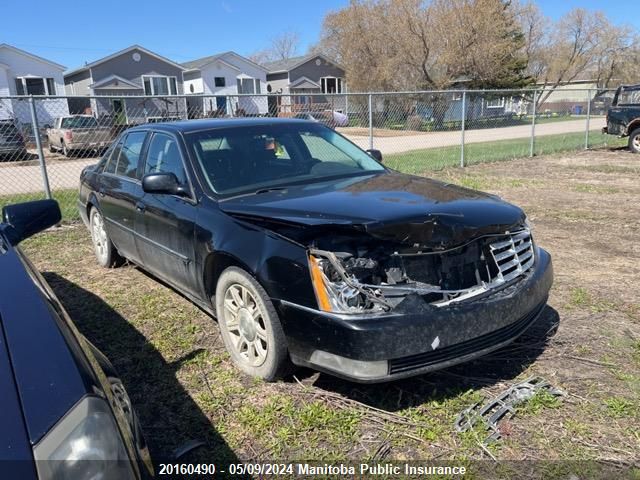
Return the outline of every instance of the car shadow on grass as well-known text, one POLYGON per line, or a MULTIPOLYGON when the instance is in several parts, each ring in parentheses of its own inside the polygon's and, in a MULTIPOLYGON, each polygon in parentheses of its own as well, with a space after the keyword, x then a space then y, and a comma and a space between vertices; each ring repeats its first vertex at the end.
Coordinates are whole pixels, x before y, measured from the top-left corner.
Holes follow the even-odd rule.
POLYGON ((176 373, 184 363, 198 355, 202 349, 195 350, 173 362, 167 362, 158 350, 132 325, 99 297, 55 273, 45 271, 43 275, 61 301, 80 332, 109 358, 115 367, 131 398, 140 420, 157 472, 159 463, 177 462, 174 453, 194 441, 201 441, 205 444, 178 458, 180 463, 213 463, 217 466, 239 463, 239 459, 177 379, 176 373))
POLYGON ((544 351, 549 341, 557 331, 560 319, 558 311, 547 305, 538 318, 524 334, 511 344, 476 360, 434 372, 388 383, 371 385, 354 383, 323 374, 315 374, 308 370, 298 372, 297 377, 316 376, 313 386, 335 392, 370 406, 392 412, 419 406, 430 401, 446 401, 469 391, 491 386, 501 382, 512 382, 530 366, 544 351))

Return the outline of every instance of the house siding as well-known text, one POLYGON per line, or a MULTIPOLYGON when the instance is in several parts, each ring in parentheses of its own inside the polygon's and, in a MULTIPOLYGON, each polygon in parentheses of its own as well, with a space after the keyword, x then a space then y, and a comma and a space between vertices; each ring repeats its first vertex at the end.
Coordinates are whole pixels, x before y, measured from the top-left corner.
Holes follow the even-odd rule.
POLYGON ((289 72, 281 72, 283 73, 267 74, 267 84, 271 86, 271 92, 274 93, 283 92, 283 93, 288 91, 289 79, 289 72))
POLYGON ((65 89, 65 95, 90 95, 91 93, 90 86, 92 82, 91 77, 91 73, 89 69, 87 69, 72 75, 68 75, 64 77, 65 89), (73 91, 72 88, 71 83, 73 83, 73 91))
POLYGON ((320 78, 329 76, 345 78, 345 74, 344 70, 325 60, 321 57, 313 57, 303 64, 293 69, 289 73, 289 79, 290 83, 295 83, 299 78, 305 77, 319 84, 320 86, 320 78), (320 59, 321 63, 320 65, 316 65, 316 59, 320 59))
MULTIPOLYGON (((7 65, 9 69, 1 69, 5 74, 4 87, 0 86, 0 94, 17 95, 15 83, 15 77, 31 76, 54 79, 56 95, 64 95, 64 85, 62 68, 7 48, 0 48, 0 63, 7 65)), ((51 98, 37 101, 37 113, 40 124, 52 124, 54 117, 68 115, 68 106, 65 99, 51 98)), ((31 125, 31 119, 30 108, 25 100, 2 101, 4 107, 0 109, 0 118, 14 118, 20 124, 31 125)))
MULTIPOLYGON (((213 96, 217 98, 205 97, 202 101, 202 108, 205 115, 218 109, 217 99, 219 97, 224 99, 226 114, 234 114, 239 110, 244 110, 247 114, 254 115, 267 113, 266 86, 266 72, 262 69, 236 55, 228 54, 215 61, 202 67, 199 71, 199 77, 202 84, 202 93, 206 96, 213 96), (238 97, 237 82, 238 77, 250 77, 260 81, 260 94, 253 97, 238 97), (225 77, 225 87, 215 87, 215 77, 225 77)), ((190 100, 190 105, 196 105, 197 100, 190 100)), ((195 78, 190 77, 189 83, 195 82, 195 78)), ((194 85, 194 94, 199 92, 194 85)))
POLYGON ((117 75, 140 86, 141 90, 143 88, 142 79, 142 75, 150 75, 173 76, 177 77, 177 86, 178 94, 183 94, 183 83, 182 70, 176 66, 170 64, 154 57, 138 49, 132 49, 107 61, 91 67, 91 74, 93 83, 97 83, 104 79, 113 75, 117 75), (140 54, 140 61, 137 62, 133 60, 134 53, 140 54))

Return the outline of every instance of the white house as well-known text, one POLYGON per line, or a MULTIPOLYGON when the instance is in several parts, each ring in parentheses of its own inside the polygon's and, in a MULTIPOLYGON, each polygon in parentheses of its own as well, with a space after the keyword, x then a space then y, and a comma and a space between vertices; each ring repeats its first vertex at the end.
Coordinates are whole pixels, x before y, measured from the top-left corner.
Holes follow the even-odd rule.
POLYGON ((267 114, 266 83, 267 69, 234 52, 230 51, 186 62, 182 64, 187 70, 183 73, 185 94, 194 96, 187 100, 191 117, 207 116, 215 112, 222 115, 234 115, 241 109, 247 114, 267 114), (238 93, 260 95, 252 97, 237 97, 238 93))
POLYGON ((7 44, 2 43, 0 47, 0 119, 14 118, 17 123, 31 125, 31 117, 30 108, 27 97, 23 99, 13 98, 9 99, 1 97, 29 95, 42 96, 36 103, 38 119, 41 126, 52 122, 53 118, 69 114, 66 98, 45 98, 57 95, 64 95, 63 66, 7 44))

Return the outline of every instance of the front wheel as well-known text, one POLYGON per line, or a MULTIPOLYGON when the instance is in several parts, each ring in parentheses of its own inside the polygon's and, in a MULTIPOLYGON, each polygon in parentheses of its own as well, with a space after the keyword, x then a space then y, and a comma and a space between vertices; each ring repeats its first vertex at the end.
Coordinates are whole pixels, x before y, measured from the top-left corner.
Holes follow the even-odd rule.
POLYGON ((239 369, 248 374, 269 381, 277 380, 285 374, 290 365, 285 337, 276 311, 262 286, 244 270, 231 266, 221 274, 216 287, 216 312, 221 333, 223 340, 232 360, 239 369))
POLYGON ((631 152, 634 153, 640 153, 640 128, 636 128, 636 129, 632 131, 629 137, 629 141, 628 145, 631 152))
POLYGON ((102 215, 97 208, 92 207, 90 214, 90 226, 92 241, 96 258, 100 266, 107 268, 113 267, 120 263, 121 259, 115 248, 115 247, 109 238, 105 228, 104 219, 102 215))

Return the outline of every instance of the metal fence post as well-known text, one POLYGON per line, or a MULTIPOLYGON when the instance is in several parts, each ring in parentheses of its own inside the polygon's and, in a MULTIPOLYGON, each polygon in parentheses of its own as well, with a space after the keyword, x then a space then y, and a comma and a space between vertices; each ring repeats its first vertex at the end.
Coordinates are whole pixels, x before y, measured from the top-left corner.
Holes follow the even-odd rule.
POLYGON ((532 120, 531 131, 530 148, 530 152, 529 157, 533 157, 535 153, 535 124, 536 120, 537 100, 537 90, 534 90, 533 105, 532 120))
POLYGON ((372 95, 370 92, 368 95, 368 107, 369 135, 369 148, 373 150, 373 121, 372 100, 372 95))
POLYGON ((587 115, 586 122, 585 143, 585 150, 589 148, 589 135, 590 125, 591 103, 591 91, 589 88, 587 91, 587 115))
POLYGON ((36 110, 35 103, 33 96, 29 96, 29 102, 32 120, 32 127, 35 139, 43 183, 45 193, 47 198, 51 199, 52 197, 50 189, 48 176, 41 142, 36 110))
POLYGON ((465 163, 465 132, 466 110, 466 91, 463 91, 462 100, 461 124, 461 148, 460 167, 464 169, 465 163))

